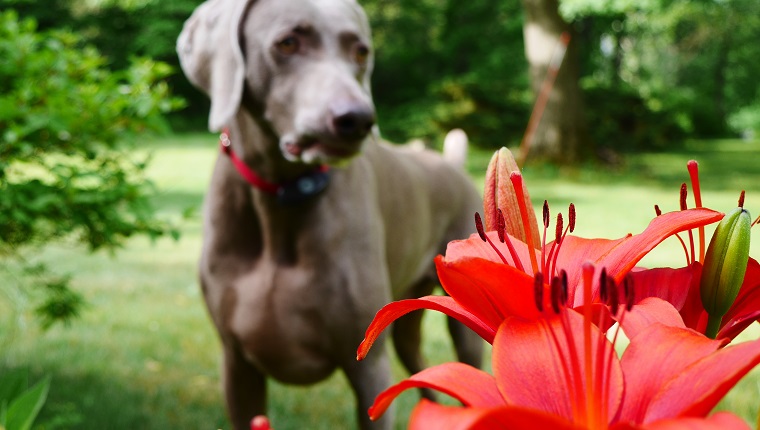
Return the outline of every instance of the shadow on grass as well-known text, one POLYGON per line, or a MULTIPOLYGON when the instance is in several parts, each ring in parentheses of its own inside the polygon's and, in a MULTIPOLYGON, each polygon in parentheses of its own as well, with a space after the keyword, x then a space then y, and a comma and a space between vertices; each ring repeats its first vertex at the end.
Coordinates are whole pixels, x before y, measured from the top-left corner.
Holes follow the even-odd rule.
POLYGON ((703 189, 709 191, 735 191, 737 195, 742 189, 760 191, 760 164, 757 160, 760 156, 760 142, 726 141, 709 140, 711 141, 693 141, 685 144, 684 148, 672 152, 639 154, 630 156, 627 170, 635 177, 662 188, 676 188, 683 182, 689 180, 685 162, 692 159, 699 161, 700 171, 700 181, 703 189))
MULTIPOLYGON (((186 393, 176 392, 176 388, 162 387, 160 381, 156 380, 156 386, 146 390, 130 385, 128 381, 111 379, 106 375, 98 373, 69 373, 63 367, 49 369, 44 373, 35 368, 29 380, 35 381, 47 375, 52 375, 51 388, 46 402, 36 422, 37 427, 45 430, 60 429, 187 429, 216 429, 230 427, 219 404, 208 403, 193 395, 189 386, 186 393)), ((0 366, 0 374, 11 369, 7 367, 0 366)))

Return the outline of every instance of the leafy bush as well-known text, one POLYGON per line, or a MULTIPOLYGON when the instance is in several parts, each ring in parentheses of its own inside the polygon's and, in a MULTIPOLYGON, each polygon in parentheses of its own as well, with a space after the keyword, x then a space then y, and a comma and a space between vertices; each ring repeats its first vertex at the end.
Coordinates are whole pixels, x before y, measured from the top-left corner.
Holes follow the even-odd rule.
POLYGON ((686 135, 684 124, 680 124, 674 109, 653 109, 649 102, 634 89, 623 84, 613 87, 587 81, 584 90, 587 103, 589 107, 587 111, 592 137, 599 146, 621 152, 630 152, 638 150, 651 150, 662 149, 677 142, 686 135))
POLYGON ((746 138, 752 138, 760 134, 760 103, 739 109, 729 117, 729 126, 736 132, 741 134, 746 138))
MULTIPOLYGON (((24 260, 24 251, 56 239, 71 238, 93 250, 102 248, 115 249, 125 238, 138 234, 155 237, 172 232, 167 223, 156 221, 148 198, 152 187, 143 175, 147 160, 135 158, 130 151, 134 138, 148 131, 167 128, 161 114, 179 106, 181 101, 170 97, 168 86, 161 80, 171 72, 168 65, 150 60, 135 58, 126 70, 113 72, 106 68, 106 60, 93 48, 83 44, 80 37, 68 31, 37 32, 34 20, 20 20, 14 11, 0 12, 0 111, 0 269, 13 275, 12 279, 28 279, 28 270, 36 270, 36 276, 43 276, 47 292, 38 310, 52 321, 74 316, 80 302, 68 289, 66 277, 54 276, 24 260)), ((14 288, 20 288, 24 281, 18 281, 14 288)))

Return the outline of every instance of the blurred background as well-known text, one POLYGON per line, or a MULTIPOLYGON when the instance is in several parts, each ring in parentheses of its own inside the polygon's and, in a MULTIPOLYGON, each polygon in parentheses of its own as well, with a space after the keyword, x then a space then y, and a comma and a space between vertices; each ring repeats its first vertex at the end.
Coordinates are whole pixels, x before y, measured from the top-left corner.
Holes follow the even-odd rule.
MULTIPOLYGON (((205 312, 195 275, 200 243, 200 208, 217 148, 216 137, 206 131, 209 101, 182 76, 174 50, 176 37, 199 0, 0 0, 0 405, 10 392, 1 386, 11 376, 26 388, 48 381, 47 399, 35 424, 39 428, 227 428, 219 386, 218 341, 205 312)), ((504 145, 518 152, 528 147, 524 173, 537 206, 546 198, 558 209, 573 201, 578 209, 579 235, 615 237, 644 230, 657 203, 665 210, 677 210, 679 185, 688 179, 684 163, 693 157, 700 162, 705 205, 724 211, 733 208, 740 190, 747 190, 747 207, 755 217, 760 210, 760 139, 760 2, 755 0, 361 0, 372 24, 376 56, 373 89, 382 135, 395 143, 418 139, 435 148, 450 128, 464 128, 473 144, 467 168, 479 186, 491 152, 504 145), (529 142, 523 137, 547 76, 553 85, 529 142), (560 35, 571 36, 555 80, 550 60, 561 48, 560 35)), ((352 396, 341 374, 311 389, 272 385, 272 417, 278 428, 343 428, 353 420, 352 396)), ((755 371, 721 405, 755 423, 760 378, 755 371)), ((426 353, 432 363, 454 359, 438 315, 428 315, 426 353)), ((675 245, 656 250, 648 265, 682 265, 684 257, 675 245)), ((408 393, 400 400, 399 427, 403 425, 417 393, 408 393)), ((755 239, 751 256, 760 257, 760 247, 755 239)), ((405 375, 396 365, 397 380, 405 375)))

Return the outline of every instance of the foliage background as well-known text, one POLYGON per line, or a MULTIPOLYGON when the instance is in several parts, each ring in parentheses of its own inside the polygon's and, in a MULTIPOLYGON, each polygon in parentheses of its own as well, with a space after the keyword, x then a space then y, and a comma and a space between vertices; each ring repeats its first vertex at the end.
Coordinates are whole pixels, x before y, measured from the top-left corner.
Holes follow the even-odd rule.
MULTIPOLYGON (((673 145, 687 137, 747 136, 760 131, 760 91, 756 77, 760 72, 760 13, 760 2, 753 0, 562 0, 559 9, 574 31, 581 59, 581 77, 593 138, 599 146, 621 152, 673 145)), ((480 0, 362 0, 372 24, 377 55, 373 86, 382 131, 388 139, 401 142, 419 137, 434 143, 451 127, 463 127, 477 146, 492 148, 519 143, 533 103, 523 45, 523 15, 521 2, 480 0)), ((104 53, 113 69, 123 69, 133 55, 145 55, 179 68, 173 45, 184 21, 200 0, 113 0, 0 0, 0 5, 16 8, 22 16, 36 16, 41 28, 73 28, 104 53)), ((189 101, 185 109, 172 115, 173 125, 183 130, 203 129, 209 102, 178 73, 168 80, 174 92, 189 101)))

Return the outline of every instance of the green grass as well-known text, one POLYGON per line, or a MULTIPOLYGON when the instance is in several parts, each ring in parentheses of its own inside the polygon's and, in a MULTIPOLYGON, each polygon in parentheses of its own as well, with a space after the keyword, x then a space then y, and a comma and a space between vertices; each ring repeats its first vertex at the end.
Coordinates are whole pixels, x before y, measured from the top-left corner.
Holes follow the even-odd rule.
MULTIPOLYGON (((180 241, 134 239, 114 255, 94 254, 64 244, 48 247, 38 256, 56 271, 74 274, 73 287, 84 294, 91 305, 73 325, 40 332, 27 311, 0 320, 0 369, 29 366, 37 377, 48 374, 53 376, 49 399, 39 421, 46 428, 97 429, 204 429, 227 428, 219 382, 219 344, 204 307, 196 279, 196 263, 200 247, 200 207, 217 149, 214 136, 205 133, 164 138, 145 144, 154 154, 149 174, 160 190, 155 201, 162 216, 174 220, 183 231, 180 241)), ((684 163, 691 157, 700 160, 705 204, 719 210, 734 208, 740 189, 748 190, 746 207, 755 215, 760 211, 760 169, 755 160, 760 150, 760 142, 690 142, 683 151, 630 156, 619 170, 591 169, 559 170, 543 166, 528 166, 524 172, 536 206, 548 199, 554 214, 573 202, 578 210, 577 233, 583 236, 617 237, 642 230, 652 217, 655 202, 665 210, 677 209, 679 185, 688 179, 684 163)), ((345 378, 338 372, 327 381, 312 387, 287 387, 273 382, 270 387, 271 417, 279 430, 350 428, 354 421, 353 398, 345 378)), ((719 408, 735 411, 752 423, 757 418, 760 373, 756 370, 734 389, 719 408)), ((425 353, 433 364, 454 359, 440 314, 428 313, 425 319, 426 332, 425 353)), ((671 239, 646 259, 647 265, 681 265, 685 259, 677 243, 671 239)), ((398 428, 402 428, 418 394, 410 391, 397 401, 398 428)), ((490 152, 473 152, 468 168, 480 184, 490 152)), ((760 257, 760 240, 754 240, 751 255, 760 257)), ((396 363, 394 370, 396 381, 406 376, 396 363)), ((744 338, 758 338, 757 328, 744 338)))

